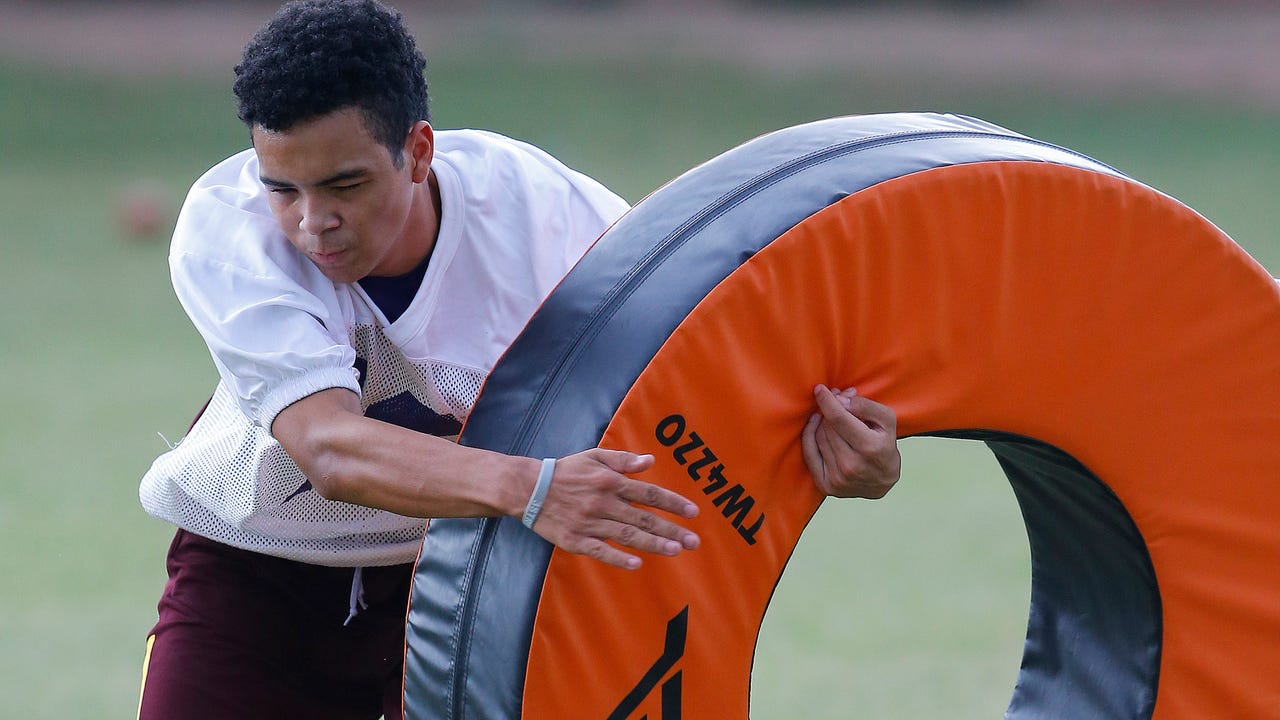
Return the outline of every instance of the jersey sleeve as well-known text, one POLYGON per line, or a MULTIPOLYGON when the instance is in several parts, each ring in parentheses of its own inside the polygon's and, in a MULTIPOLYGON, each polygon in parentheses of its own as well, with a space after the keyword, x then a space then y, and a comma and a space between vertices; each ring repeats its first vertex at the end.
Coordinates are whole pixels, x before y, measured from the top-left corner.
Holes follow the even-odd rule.
MULTIPOLYGON (((519 170, 527 187, 524 191, 529 214, 526 221, 532 234, 535 278, 539 295, 546 296, 603 233, 631 207, 626 201, 593 178, 568 167, 541 149, 521 141, 508 139, 520 152, 506 170, 523 165, 519 170)), ((516 185, 515 180, 507 179, 508 185, 516 185)))
POLYGON ((627 202, 593 178, 573 170, 566 169, 564 176, 571 189, 565 196, 566 207, 563 217, 568 219, 568 225, 564 230, 566 237, 563 247, 562 265, 558 270, 555 283, 564 275, 614 222, 631 208, 627 202))
POLYGON ((297 400, 327 388, 344 387, 360 393, 354 351, 349 341, 343 315, 350 312, 349 300, 288 242, 273 219, 257 176, 256 161, 249 150, 213 168, 193 186, 178 218, 169 257, 172 282, 179 301, 207 345, 223 381, 233 393, 246 417, 267 431, 278 413, 297 400))

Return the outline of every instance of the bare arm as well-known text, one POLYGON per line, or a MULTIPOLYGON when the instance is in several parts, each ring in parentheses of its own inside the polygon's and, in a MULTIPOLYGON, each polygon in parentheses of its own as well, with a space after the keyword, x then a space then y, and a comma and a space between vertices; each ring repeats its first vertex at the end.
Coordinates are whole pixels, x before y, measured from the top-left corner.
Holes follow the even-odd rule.
MULTIPOLYGON (((417 517, 522 516, 540 469, 538 460, 460 446, 450 441, 364 417, 356 394, 336 387, 307 397, 283 410, 274 421, 271 431, 322 497, 417 517)), ((559 459, 542 511, 532 529, 557 546, 624 568, 640 567, 640 557, 610 545, 608 541, 643 552, 670 555, 698 546, 699 537, 648 508, 690 518, 698 513, 694 503, 658 486, 626 476, 651 467, 653 457, 596 448, 559 459)))

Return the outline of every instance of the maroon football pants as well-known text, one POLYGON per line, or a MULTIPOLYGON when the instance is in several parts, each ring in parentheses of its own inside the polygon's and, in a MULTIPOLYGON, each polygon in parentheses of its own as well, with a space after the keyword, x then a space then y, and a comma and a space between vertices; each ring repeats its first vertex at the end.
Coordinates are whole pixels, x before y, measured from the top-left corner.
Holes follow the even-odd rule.
POLYGON ((140 720, 200 720, 304 718, 322 720, 400 719, 405 617, 413 565, 364 568, 357 579, 355 569, 311 565, 240 550, 179 529, 170 548, 167 561, 169 578, 158 606, 159 618, 148 640, 139 713, 140 720), (365 601, 350 619, 354 589, 365 601))

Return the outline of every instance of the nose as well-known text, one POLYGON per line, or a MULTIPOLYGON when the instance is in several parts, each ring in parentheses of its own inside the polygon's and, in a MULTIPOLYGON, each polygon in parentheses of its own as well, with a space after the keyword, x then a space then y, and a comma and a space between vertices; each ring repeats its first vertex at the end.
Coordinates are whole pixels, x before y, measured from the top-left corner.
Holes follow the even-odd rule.
POLYGON ((299 228, 310 235, 319 235, 340 225, 341 221, 337 213, 330 203, 326 202, 321 198, 313 196, 301 199, 301 216, 299 220, 299 228))

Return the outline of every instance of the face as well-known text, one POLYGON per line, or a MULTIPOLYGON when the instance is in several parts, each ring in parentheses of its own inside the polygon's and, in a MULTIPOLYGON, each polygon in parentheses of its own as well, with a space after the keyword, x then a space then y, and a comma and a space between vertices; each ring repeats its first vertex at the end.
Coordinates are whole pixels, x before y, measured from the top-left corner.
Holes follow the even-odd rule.
POLYGON ((359 110, 345 109, 303 122, 281 133, 253 127, 253 144, 258 156, 261 179, 268 191, 271 210, 290 242, 334 282, 350 283, 367 276, 392 276, 409 272, 427 255, 434 241, 439 222, 428 184, 433 141, 429 124, 417 122, 400 151, 400 168, 387 148, 372 137, 359 110))

